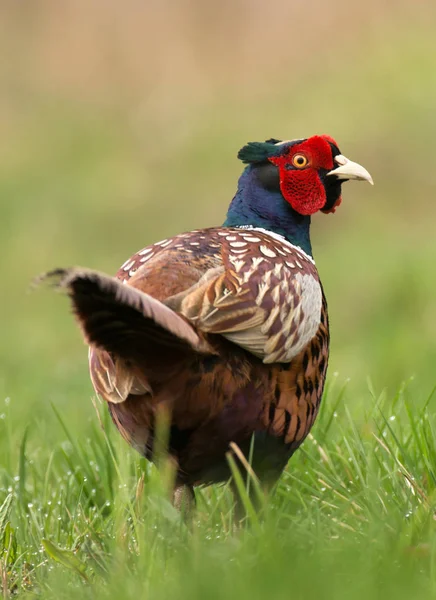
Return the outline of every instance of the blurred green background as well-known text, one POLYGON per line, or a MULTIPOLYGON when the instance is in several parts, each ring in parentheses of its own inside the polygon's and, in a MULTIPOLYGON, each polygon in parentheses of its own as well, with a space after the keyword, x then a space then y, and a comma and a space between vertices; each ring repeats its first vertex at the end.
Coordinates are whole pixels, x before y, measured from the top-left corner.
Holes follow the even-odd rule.
POLYGON ((368 168, 376 186, 352 183, 344 186, 344 202, 335 215, 315 215, 312 234, 314 254, 329 302, 332 340, 330 375, 338 371, 340 381, 348 380, 347 405, 357 412, 368 401, 367 377, 378 391, 386 387, 392 395, 402 382, 414 377, 408 391, 414 403, 421 404, 436 383, 436 286, 435 269, 436 167, 436 5, 433 0, 351 2, 312 0, 222 0, 134 1, 39 0, 34 2, 5 1, 0 4, 0 261, 2 277, 0 367, 1 404, 8 397, 7 420, 13 459, 25 427, 30 424, 29 443, 34 450, 62 441, 63 435, 48 404, 53 401, 79 440, 96 418, 90 399, 92 391, 87 374, 87 354, 63 298, 44 291, 26 293, 32 277, 49 268, 79 264, 113 273, 130 254, 152 242, 188 229, 221 224, 242 167, 235 155, 245 142, 275 137, 286 139, 326 132, 336 138, 343 153, 368 168))
POLYGON ((377 388, 395 387, 413 375, 425 395, 435 383, 436 281, 434 276, 436 196, 434 140, 436 136, 436 7, 433 2, 292 2, 228 1, 129 2, 72 0, 0 4, 0 194, 2 210, 0 239, 3 292, 1 296, 2 334, 1 354, 2 392, 24 411, 34 415, 53 397, 79 425, 91 413, 85 351, 62 299, 46 293, 25 294, 31 277, 52 267, 79 264, 113 273, 129 255, 146 244, 181 231, 221 223, 243 165, 234 157, 244 142, 274 136, 284 139, 326 132, 336 138, 343 153, 367 167, 377 185, 347 184, 343 204, 335 215, 315 215, 312 235, 314 250, 331 312, 332 350, 330 371, 350 380, 350 393, 370 376, 377 388))

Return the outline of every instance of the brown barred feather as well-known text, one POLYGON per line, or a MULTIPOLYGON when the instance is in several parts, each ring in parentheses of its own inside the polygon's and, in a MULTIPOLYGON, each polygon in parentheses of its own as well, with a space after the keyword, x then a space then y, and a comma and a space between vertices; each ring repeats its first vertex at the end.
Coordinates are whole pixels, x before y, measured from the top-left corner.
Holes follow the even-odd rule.
POLYGON ((108 403, 112 419, 124 438, 146 457, 153 458, 153 439, 156 420, 163 410, 170 416, 169 449, 178 466, 177 485, 194 485, 222 481, 229 477, 226 454, 232 441, 247 455, 255 435, 253 467, 265 481, 274 481, 280 474, 289 458, 307 435, 317 415, 325 379, 329 345, 327 308, 315 265, 305 253, 282 238, 257 229, 214 228, 190 232, 149 246, 127 260, 114 278, 84 269, 59 270, 60 284, 70 296, 75 313, 90 347, 90 371, 94 388, 108 403))
POLYGON ((207 353, 212 351, 188 322, 155 298, 129 286, 124 286, 114 278, 88 269, 75 268, 56 272, 59 287, 66 289, 72 301, 74 312, 88 342, 121 356, 134 359, 142 351, 142 345, 149 338, 158 337, 162 344, 164 339, 169 346, 178 346, 182 349, 207 353))

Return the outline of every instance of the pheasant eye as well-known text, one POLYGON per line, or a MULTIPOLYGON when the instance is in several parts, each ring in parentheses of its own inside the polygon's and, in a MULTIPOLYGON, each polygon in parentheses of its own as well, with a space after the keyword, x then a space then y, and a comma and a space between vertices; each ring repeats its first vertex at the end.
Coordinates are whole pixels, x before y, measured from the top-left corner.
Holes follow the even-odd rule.
POLYGON ((305 155, 301 154, 295 154, 292 158, 292 164, 296 167, 301 169, 302 168, 306 167, 308 163, 308 160, 305 155))

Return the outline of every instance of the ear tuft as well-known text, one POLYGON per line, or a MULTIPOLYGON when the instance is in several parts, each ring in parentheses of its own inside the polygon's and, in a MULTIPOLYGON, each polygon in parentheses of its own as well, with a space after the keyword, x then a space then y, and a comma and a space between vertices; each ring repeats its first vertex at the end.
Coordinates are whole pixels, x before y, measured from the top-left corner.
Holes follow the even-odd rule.
POLYGON ((248 142, 238 153, 238 158, 245 163, 260 163, 265 161, 272 156, 277 155, 279 149, 275 145, 276 141, 270 140, 264 142, 248 142))

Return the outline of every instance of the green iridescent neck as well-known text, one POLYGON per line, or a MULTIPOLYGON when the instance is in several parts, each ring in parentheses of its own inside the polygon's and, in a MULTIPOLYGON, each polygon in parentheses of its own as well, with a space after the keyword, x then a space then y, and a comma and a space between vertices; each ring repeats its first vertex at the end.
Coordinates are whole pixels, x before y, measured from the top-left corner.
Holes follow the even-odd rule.
POLYGON ((285 237, 291 243, 300 247, 312 257, 312 251, 310 239, 310 216, 300 215, 286 202, 279 191, 265 189, 260 183, 257 176, 255 167, 249 165, 239 179, 237 192, 229 207, 224 226, 239 227, 249 226, 262 228, 285 237))

